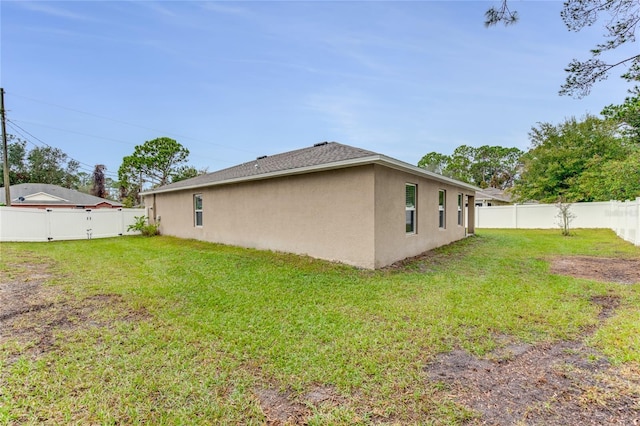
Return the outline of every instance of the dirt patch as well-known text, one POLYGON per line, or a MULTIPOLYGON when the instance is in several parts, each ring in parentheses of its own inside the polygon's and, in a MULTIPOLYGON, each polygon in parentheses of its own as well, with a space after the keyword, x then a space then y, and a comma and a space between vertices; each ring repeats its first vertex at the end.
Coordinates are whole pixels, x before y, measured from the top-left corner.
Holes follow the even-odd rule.
POLYGON ((566 257, 558 257, 551 260, 551 272, 555 274, 565 275, 605 282, 610 282, 626 284, 631 284, 640 283, 640 259, 596 258, 598 257, 571 256, 566 257))
MULTIPOLYGON (((425 369, 431 381, 442 383, 448 387, 450 397, 479 414, 470 424, 510 425, 514 424, 533 425, 565 425, 569 422, 573 424, 594 425, 612 424, 629 425, 640 424, 640 377, 636 373, 625 373, 621 369, 612 367, 604 356, 596 350, 585 345, 582 340, 540 344, 535 346, 515 343, 507 345, 483 358, 477 358, 462 350, 457 350, 437 356, 425 369)), ((618 305, 618 299, 611 296, 598 296, 591 301, 601 306, 600 320, 609 317, 618 305)))
POLYGON ((342 400, 331 387, 323 386, 315 386, 311 390, 304 394, 299 396, 295 396, 290 392, 280 392, 272 388, 264 389, 256 389, 255 394, 266 417, 266 423, 273 426, 306 424, 312 407, 329 404, 334 405, 340 404, 342 400))
POLYGON ((19 357, 25 355, 37 357, 52 350, 55 346, 55 333, 60 331, 99 326, 110 327, 112 322, 107 319, 101 319, 95 314, 107 308, 117 311, 118 319, 128 321, 137 320, 146 316, 146 312, 130 310, 121 296, 110 294, 95 295, 82 299, 78 299, 56 287, 44 285, 52 276, 49 272, 50 265, 38 263, 30 265, 7 265, 8 273, 3 273, 0 282, 0 346, 10 341, 15 342, 20 349, 11 354, 8 359, 9 364, 19 357))

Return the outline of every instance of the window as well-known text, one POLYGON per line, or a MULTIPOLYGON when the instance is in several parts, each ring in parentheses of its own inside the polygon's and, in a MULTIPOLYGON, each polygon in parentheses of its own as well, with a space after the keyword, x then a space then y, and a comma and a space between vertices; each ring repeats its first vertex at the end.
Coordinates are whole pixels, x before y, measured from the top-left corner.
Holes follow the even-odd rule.
POLYGON ((202 198, 202 194, 197 194, 195 195, 194 196, 194 223, 196 227, 200 227, 203 226, 203 211, 202 198))
POLYGON ((439 202, 438 206, 439 214, 439 228, 443 229, 446 228, 446 191, 444 190, 439 190, 439 202))
POLYGON ((406 184, 405 199, 406 203, 406 234, 415 234, 416 232, 416 184, 406 184))
POLYGON ((464 195, 461 193, 458 194, 457 207, 457 222, 459 226, 463 226, 463 215, 464 199, 464 195))

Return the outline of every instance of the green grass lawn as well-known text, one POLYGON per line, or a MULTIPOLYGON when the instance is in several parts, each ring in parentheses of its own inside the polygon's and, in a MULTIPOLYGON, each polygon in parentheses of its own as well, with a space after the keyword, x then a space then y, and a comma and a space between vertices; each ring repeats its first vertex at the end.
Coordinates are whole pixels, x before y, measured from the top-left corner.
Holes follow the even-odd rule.
POLYGON ((589 340, 615 363, 640 364, 640 286, 599 282, 549 274, 549 259, 559 255, 640 258, 640 250, 604 230, 576 230, 573 237, 561 237, 560 231, 482 230, 477 236, 434 251, 435 255, 400 269, 366 271, 299 256, 244 249, 169 237, 137 237, 44 243, 4 243, 0 246, 2 283, 22 278, 32 264, 48 264, 44 289, 56 291, 51 307, 11 323, 16 330, 38 330, 38 321, 49 322, 46 330, 52 334, 45 351, 33 333, 5 339, 0 346, 0 423, 155 424, 264 424, 260 395, 269 390, 305 407, 309 424, 363 424, 376 421, 428 424, 458 424, 473 415, 450 398, 440 384, 429 381, 424 368, 440 352, 460 348, 481 356, 504 344, 505 336, 514 341, 532 343, 576 338, 598 322, 599 306, 591 302, 593 295, 619 296, 620 307, 589 340), (309 403, 310 391, 330 396, 317 403, 309 403))

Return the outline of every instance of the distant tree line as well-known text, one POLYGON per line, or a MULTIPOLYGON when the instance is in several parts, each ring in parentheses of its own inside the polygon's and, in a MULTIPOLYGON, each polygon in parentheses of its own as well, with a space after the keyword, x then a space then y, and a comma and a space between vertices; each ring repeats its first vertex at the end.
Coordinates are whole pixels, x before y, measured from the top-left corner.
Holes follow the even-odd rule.
POLYGON ((481 188, 494 187, 509 191, 518 202, 538 201, 547 203, 562 200, 569 202, 621 200, 632 199, 640 196, 640 97, 632 96, 627 98, 623 104, 607 106, 602 112, 602 118, 588 115, 580 119, 570 118, 559 124, 539 123, 529 131, 530 148, 526 153, 514 148, 505 148, 497 146, 484 146, 475 148, 464 145, 455 149, 451 155, 431 152, 422 157, 417 166, 473 184, 481 188))
MULTIPOLYGON (((193 177, 206 172, 185 164, 190 151, 174 140, 169 138, 157 138, 135 147, 134 154, 123 157, 123 162, 118 171, 118 180, 105 177, 106 166, 98 163, 91 174, 80 170, 80 163, 70 158, 60 149, 47 146, 27 150, 25 141, 13 135, 7 134, 8 142, 9 185, 27 183, 42 183, 58 185, 67 188, 74 189, 103 198, 117 200, 129 207, 142 204, 138 194, 144 189, 159 186, 193 177)), ((4 186, 4 176, 0 172, 0 186, 4 186)), ((0 159, 3 160, 1 151, 0 159)))
POLYGON ((503 189, 512 187, 521 167, 521 159, 523 152, 517 148, 507 148, 499 146, 482 146, 477 148, 465 145, 461 145, 455 149, 452 155, 445 155, 435 152, 428 153, 419 161, 418 166, 433 172, 448 176, 477 186, 481 188, 493 187, 503 189))
MULTIPOLYGON (((77 188, 81 181, 81 177, 78 173, 79 165, 77 161, 69 159, 67 155, 58 148, 47 147, 36 147, 29 151, 26 148, 26 142, 12 135, 8 134, 7 154, 9 166, 9 175, 10 185, 25 183, 50 183, 69 188, 77 188)), ((0 177, 0 183, 5 186, 3 173, 0 177)), ((0 159, 3 155, 0 151, 0 159)))

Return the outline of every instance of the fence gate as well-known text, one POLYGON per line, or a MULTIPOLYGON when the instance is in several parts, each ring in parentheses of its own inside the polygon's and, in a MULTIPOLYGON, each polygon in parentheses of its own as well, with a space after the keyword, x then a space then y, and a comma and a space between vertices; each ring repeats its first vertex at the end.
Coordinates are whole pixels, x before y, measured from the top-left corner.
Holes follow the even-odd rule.
POLYGON ((112 237, 138 233, 128 231, 128 226, 134 224, 136 216, 145 216, 145 209, 44 209, 9 207, 0 207, 0 241, 47 241, 88 239, 112 237))

